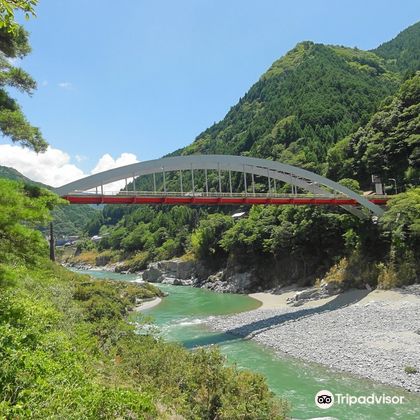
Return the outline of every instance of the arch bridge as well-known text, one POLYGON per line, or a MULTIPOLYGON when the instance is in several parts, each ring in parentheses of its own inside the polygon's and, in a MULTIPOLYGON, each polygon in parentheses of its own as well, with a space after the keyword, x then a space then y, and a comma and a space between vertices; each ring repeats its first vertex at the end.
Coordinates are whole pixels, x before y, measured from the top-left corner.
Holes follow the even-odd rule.
POLYGON ((364 197, 344 186, 320 175, 294 166, 274 161, 250 157, 225 155, 191 155, 169 157, 136 163, 95 174, 57 188, 53 191, 73 204, 173 204, 196 205, 242 205, 263 204, 282 205, 286 204, 299 205, 333 205, 340 206, 359 217, 368 215, 381 216, 384 211, 381 206, 386 204, 387 196, 364 197), (106 190, 107 185, 118 181, 125 181, 125 188, 112 192, 106 190), (150 191, 138 191, 135 186, 142 184, 139 180, 147 176, 149 180, 150 191), (290 193, 280 193, 279 189, 285 184, 290 185, 290 193), (264 187, 260 182, 261 178, 266 182, 264 187))

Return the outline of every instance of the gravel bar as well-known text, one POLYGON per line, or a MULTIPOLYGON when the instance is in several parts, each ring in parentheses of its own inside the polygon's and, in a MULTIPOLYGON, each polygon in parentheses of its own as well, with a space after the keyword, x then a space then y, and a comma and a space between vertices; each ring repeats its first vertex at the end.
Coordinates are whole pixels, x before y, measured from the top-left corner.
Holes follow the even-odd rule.
POLYGON ((367 301, 361 297, 348 300, 343 293, 326 304, 316 307, 283 307, 276 309, 260 309, 231 316, 211 317, 207 322, 210 328, 243 337, 250 338, 275 350, 280 356, 286 354, 306 361, 320 363, 333 369, 347 372, 389 385, 398 386, 413 392, 420 392, 420 299, 405 299, 403 293, 400 299, 392 301, 367 301), (404 369, 409 366, 415 368, 419 372, 408 374, 404 369))

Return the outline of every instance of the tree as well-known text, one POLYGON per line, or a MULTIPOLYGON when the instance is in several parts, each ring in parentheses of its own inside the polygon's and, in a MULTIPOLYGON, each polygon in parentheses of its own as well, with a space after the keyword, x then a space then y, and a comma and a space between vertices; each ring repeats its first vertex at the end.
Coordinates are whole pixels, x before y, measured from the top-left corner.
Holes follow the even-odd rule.
POLYGON ((29 19, 30 16, 35 16, 35 12, 34 8, 37 4, 39 0, 0 0, 0 28, 6 28, 9 32, 13 32, 19 30, 20 26, 16 23, 15 18, 15 12, 20 11, 24 13, 26 19, 29 19))
POLYGON ((233 226, 234 222, 231 216, 216 213, 208 216, 208 218, 201 220, 199 225, 192 235, 191 241, 193 250, 196 256, 202 259, 218 259, 225 253, 219 243, 225 231, 233 226))
POLYGON ((7 91, 6 87, 12 87, 30 95, 32 94, 36 87, 36 82, 32 79, 30 75, 20 68, 13 65, 12 59, 18 58, 22 58, 28 54, 31 50, 28 42, 28 35, 26 31, 14 21, 14 14, 15 10, 20 10, 26 13, 27 15, 34 14, 33 8, 36 4, 38 0, 0 0, 0 112, 0 130, 4 136, 9 137, 13 142, 17 142, 38 152, 44 152, 48 145, 43 138, 39 128, 32 126, 27 120, 17 102, 11 97, 7 91))
POLYGON ((385 231, 390 233, 393 247, 400 254, 407 249, 411 249, 414 253, 420 249, 420 187, 410 189, 404 193, 398 194, 388 202, 388 208, 381 220, 381 225, 385 231))
POLYGON ((0 179, 0 266, 4 263, 28 263, 32 264, 42 255, 46 256, 47 244, 40 231, 32 229, 46 224, 51 218, 50 211, 57 204, 64 202, 59 197, 45 189, 37 187, 25 185, 10 180, 0 179))

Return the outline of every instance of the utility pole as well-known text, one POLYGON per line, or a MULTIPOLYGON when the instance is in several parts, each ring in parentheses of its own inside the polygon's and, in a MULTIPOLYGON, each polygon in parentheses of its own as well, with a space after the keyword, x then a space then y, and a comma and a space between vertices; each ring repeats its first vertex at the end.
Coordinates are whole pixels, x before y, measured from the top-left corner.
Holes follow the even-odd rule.
POLYGON ((55 244, 53 228, 53 222, 50 222, 50 236, 49 240, 50 246, 50 259, 51 261, 55 261, 55 244))

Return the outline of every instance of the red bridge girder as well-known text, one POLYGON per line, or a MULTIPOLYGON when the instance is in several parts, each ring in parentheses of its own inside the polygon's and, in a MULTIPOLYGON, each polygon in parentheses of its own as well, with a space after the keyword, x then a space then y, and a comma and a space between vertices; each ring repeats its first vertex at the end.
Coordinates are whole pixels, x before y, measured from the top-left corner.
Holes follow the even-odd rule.
MULTIPOLYGON (((72 204, 153 204, 178 205, 254 205, 258 204, 267 205, 325 205, 334 206, 347 205, 356 206, 360 204, 352 199, 342 198, 302 197, 254 197, 250 196, 242 197, 221 197, 185 196, 176 197, 172 196, 128 196, 106 195, 70 195, 62 197, 72 204)), ((368 200, 378 205, 385 205, 388 199, 386 198, 376 198, 368 200)))

